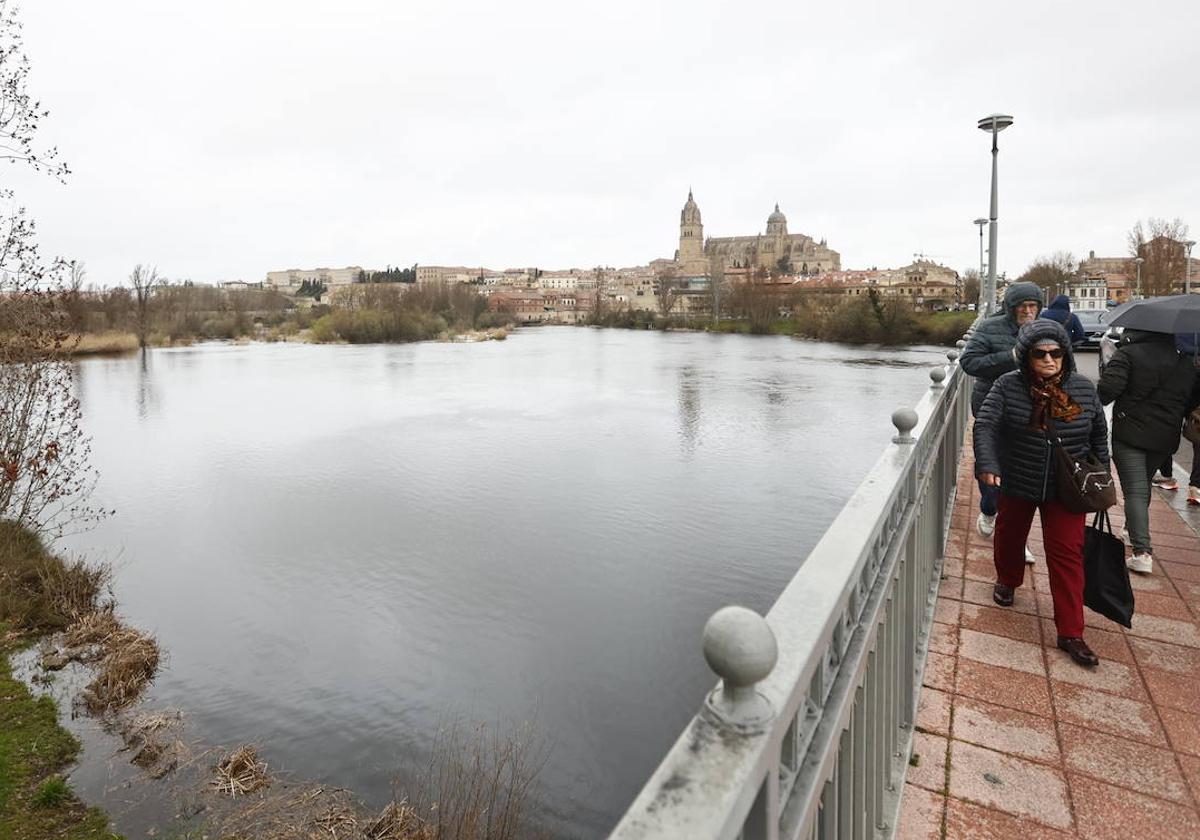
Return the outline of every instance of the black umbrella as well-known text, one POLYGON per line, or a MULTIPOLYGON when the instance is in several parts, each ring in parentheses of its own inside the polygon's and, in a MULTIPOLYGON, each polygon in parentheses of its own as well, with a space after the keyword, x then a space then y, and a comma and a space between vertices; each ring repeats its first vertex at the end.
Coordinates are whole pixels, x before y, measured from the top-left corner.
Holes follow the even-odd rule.
POLYGON ((1109 325, 1155 332, 1175 334, 1200 332, 1200 294, 1183 294, 1127 302, 1113 310, 1108 320, 1109 325))

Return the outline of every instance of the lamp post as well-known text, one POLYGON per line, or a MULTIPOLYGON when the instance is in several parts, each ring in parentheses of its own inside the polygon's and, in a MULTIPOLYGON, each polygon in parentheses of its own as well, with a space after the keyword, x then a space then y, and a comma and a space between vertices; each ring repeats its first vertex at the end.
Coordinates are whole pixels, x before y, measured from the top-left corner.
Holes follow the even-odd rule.
POLYGON ((980 248, 979 271, 979 290, 977 303, 977 307, 981 313, 984 309, 984 277, 985 273, 983 236, 984 228, 990 221, 986 218, 978 218, 972 223, 979 227, 980 248))
POLYGON ((1008 115, 994 114, 978 120, 978 128, 991 134, 992 140, 992 164, 989 233, 988 274, 986 289, 986 313, 990 314, 995 307, 996 287, 998 216, 998 178, 997 174, 998 148, 997 139, 998 133, 1013 124, 1013 117, 1008 115))
POLYGON ((1191 251, 1196 242, 1190 240, 1184 242, 1185 252, 1185 281, 1184 294, 1191 294, 1190 283, 1191 251))
POLYGON ((1137 271, 1136 290, 1136 294, 1139 299, 1144 297, 1142 290, 1141 279, 1141 271, 1142 265, 1145 261, 1145 259, 1139 256, 1134 259, 1137 271))

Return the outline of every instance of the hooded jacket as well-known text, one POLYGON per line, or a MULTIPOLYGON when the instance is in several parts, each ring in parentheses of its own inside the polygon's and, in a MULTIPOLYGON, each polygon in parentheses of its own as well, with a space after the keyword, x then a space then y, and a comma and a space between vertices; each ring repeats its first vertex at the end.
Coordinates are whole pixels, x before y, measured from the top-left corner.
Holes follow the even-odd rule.
POLYGON ((1163 455, 1175 452, 1179 443, 1183 417, 1196 403, 1195 383, 1196 371, 1191 359, 1177 353, 1175 335, 1127 328, 1113 357, 1105 367, 1098 384, 1099 396, 1103 403, 1115 402, 1113 413, 1113 439, 1129 446, 1163 455))
POLYGON ((1083 411, 1071 422, 1060 420, 1054 421, 1054 431, 1069 454, 1079 459, 1091 453, 1107 466, 1109 459, 1107 422, 1095 388, 1087 377, 1077 372, 1066 331, 1056 322, 1038 319, 1021 328, 1017 345, 1020 368, 1000 377, 989 392, 974 422, 975 474, 991 473, 1001 476, 1000 493, 1038 503, 1056 499, 1053 435, 1030 427, 1033 411, 1030 383, 1032 375, 1027 364, 1029 350, 1040 341, 1053 340, 1064 348, 1062 387, 1083 411))
POLYGON ((1073 347, 1077 347, 1086 340, 1087 335, 1078 317, 1070 309, 1069 296, 1060 293, 1051 303, 1048 308, 1043 310, 1038 317, 1055 321, 1064 326, 1068 333, 1073 347))
POLYGON ((975 378, 971 402, 972 413, 977 416, 985 398, 994 381, 1003 374, 1016 369, 1017 362, 1012 352, 1017 340, 1018 328, 1016 318, 1016 307, 1024 301, 1035 301, 1040 308, 1043 303, 1042 291, 1036 284, 1025 282, 1012 284, 1005 292, 1003 311, 982 320, 964 349, 960 359, 962 369, 975 378))

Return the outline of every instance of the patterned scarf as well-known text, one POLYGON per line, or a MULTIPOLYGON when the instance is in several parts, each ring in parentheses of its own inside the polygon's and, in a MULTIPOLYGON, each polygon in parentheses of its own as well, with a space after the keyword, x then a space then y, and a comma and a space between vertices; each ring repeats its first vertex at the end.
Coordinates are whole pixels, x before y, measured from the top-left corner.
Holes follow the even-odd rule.
POLYGON ((1050 379, 1040 379, 1034 374, 1029 377, 1031 398, 1033 403, 1030 428, 1037 431, 1045 431, 1048 427, 1048 418, 1070 422, 1077 418, 1082 413, 1082 409, 1061 386, 1065 376, 1065 371, 1061 371, 1050 379))

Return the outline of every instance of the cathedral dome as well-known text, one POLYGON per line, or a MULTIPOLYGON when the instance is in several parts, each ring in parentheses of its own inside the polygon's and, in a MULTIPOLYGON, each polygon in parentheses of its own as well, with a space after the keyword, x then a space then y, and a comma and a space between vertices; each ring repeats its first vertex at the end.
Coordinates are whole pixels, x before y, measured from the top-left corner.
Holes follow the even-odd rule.
POLYGON ((778 203, 776 204, 774 210, 768 218, 768 224, 775 223, 786 223, 786 216, 780 211, 778 203))

